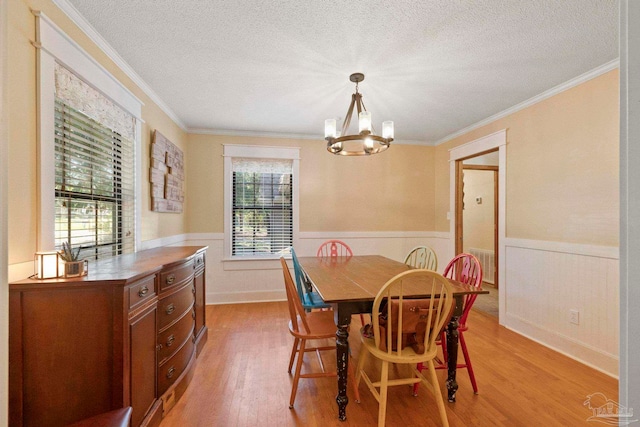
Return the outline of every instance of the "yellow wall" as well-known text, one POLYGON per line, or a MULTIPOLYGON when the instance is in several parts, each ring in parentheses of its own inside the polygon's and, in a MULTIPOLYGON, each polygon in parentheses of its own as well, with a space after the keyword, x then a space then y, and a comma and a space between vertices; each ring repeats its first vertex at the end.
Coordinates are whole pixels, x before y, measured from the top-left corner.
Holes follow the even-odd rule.
POLYGON ((449 208, 449 149, 502 129, 507 129, 506 212, 506 237, 596 245, 615 246, 619 245, 619 160, 619 107, 618 103, 619 73, 616 69, 513 114, 437 146, 435 157, 436 181, 435 222, 436 230, 449 231, 449 223, 445 216, 449 208))
POLYGON ((187 195, 187 208, 188 228, 190 232, 223 232, 223 144, 237 144, 300 147, 300 231, 315 232, 350 231, 431 231, 434 227, 433 207, 434 193, 434 147, 403 145, 395 145, 383 154, 367 157, 344 157, 328 154, 325 141, 250 137, 202 135, 189 135, 186 162, 188 166, 186 171, 189 184, 187 195))
POLYGON ((222 143, 301 146, 300 207, 300 231, 449 231, 449 172, 448 149, 502 129, 507 128, 507 237, 617 246, 618 242, 618 70, 612 71, 525 109, 435 147, 398 145, 379 156, 350 158, 328 155, 323 141, 202 135, 187 135, 49 0, 10 0, 8 7, 8 54, 9 200, 9 264, 30 261, 36 248, 36 107, 36 50, 31 43, 35 37, 35 19, 30 9, 41 10, 138 97, 144 102, 142 136, 142 210, 141 237, 143 241, 190 232, 223 232, 222 143), (185 214, 151 213, 148 177, 150 135, 157 129, 185 151, 186 184, 185 214))
POLYGON ((143 102, 142 117, 145 122, 142 127, 142 223, 141 236, 143 241, 186 232, 184 214, 151 213, 148 178, 150 137, 153 130, 157 129, 178 146, 185 150, 186 134, 96 46, 50 0, 8 0, 8 91, 7 95, 9 139, 9 192, 8 196, 9 248, 9 265, 32 260, 36 247, 36 227, 37 215, 36 206, 37 186, 36 163, 36 115, 37 111, 36 88, 36 48, 31 44, 35 39, 35 19, 30 9, 40 10, 54 22, 143 102))
POLYGON ((463 252, 469 252, 469 248, 483 249, 494 251, 494 241, 495 237, 494 228, 494 212, 495 208, 494 185, 494 171, 486 170, 476 170, 466 169, 464 172, 464 199, 463 222, 463 252), (476 197, 482 197, 481 204, 477 203, 476 197))

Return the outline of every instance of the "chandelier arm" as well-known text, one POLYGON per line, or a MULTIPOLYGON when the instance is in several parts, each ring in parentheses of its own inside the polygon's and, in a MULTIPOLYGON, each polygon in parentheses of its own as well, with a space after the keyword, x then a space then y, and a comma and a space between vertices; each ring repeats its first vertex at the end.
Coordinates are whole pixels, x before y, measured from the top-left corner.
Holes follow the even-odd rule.
POLYGON ((358 115, 360 114, 362 110, 366 111, 366 108, 362 108, 364 107, 362 100, 362 96, 360 93, 356 92, 357 93, 353 95, 356 97, 357 111, 358 115))
POLYGON ((356 94, 354 94, 353 93, 351 102, 344 120, 341 135, 346 135, 348 127, 349 127, 351 119, 353 112, 354 105, 356 101, 356 94))

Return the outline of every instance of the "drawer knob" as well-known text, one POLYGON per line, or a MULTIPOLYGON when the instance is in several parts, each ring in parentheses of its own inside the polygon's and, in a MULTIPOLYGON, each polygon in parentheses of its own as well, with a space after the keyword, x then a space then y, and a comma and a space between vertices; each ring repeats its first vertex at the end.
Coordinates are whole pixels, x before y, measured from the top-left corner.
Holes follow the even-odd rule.
POLYGON ((175 281, 175 275, 171 274, 172 275, 167 276, 166 281, 166 283, 170 285, 171 284, 175 281))
POLYGON ((149 290, 148 286, 145 285, 139 290, 138 295, 141 298, 145 296, 149 291, 149 290))
POLYGON ((175 372, 175 368, 172 366, 173 367, 169 368, 166 374, 167 379, 168 379, 172 378, 175 372))
POLYGON ((196 314, 194 310, 192 310, 192 318, 195 319, 196 318, 196 314))
POLYGON ((172 303, 168 305, 165 310, 166 314, 169 315, 174 312, 175 308, 175 305, 172 303))
POLYGON ((167 340, 166 345, 168 347, 172 346, 173 343, 175 339, 174 335, 170 335, 167 340))
POLYGON ((192 292, 195 296, 196 292, 196 288, 194 287, 192 287, 192 292))

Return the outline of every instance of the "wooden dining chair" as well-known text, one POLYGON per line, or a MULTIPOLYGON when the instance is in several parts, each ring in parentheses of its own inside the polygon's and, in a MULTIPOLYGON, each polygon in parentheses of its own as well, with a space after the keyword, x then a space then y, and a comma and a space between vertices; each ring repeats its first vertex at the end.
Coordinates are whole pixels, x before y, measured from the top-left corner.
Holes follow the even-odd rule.
POLYGON ((432 248, 425 246, 417 246, 410 251, 405 258, 404 263, 411 266, 415 268, 426 269, 434 271, 437 271, 438 263, 437 256, 435 252, 432 248))
POLYGON ((322 243, 317 252, 317 257, 324 258, 347 257, 353 256, 352 249, 344 242, 340 240, 331 239, 333 240, 328 240, 322 243))
MULTIPOLYGON (((444 276, 451 279, 470 285, 476 288, 481 288, 483 273, 481 265, 479 261, 474 255, 466 253, 461 253, 452 259, 445 268, 444 272, 444 276)), ((477 294, 470 294, 465 297, 463 304, 463 311, 458 321, 458 330, 459 344, 463 354, 465 363, 461 364, 457 364, 457 368, 466 368, 468 372, 474 393, 478 394, 478 389, 471 361, 464 336, 464 332, 468 330, 467 319, 474 302, 477 298, 477 294)), ((443 361, 436 366, 436 369, 447 369, 447 362, 448 358, 446 342, 446 330, 442 332, 440 342, 443 354, 443 361)), ((418 385, 414 385, 414 395, 417 394, 418 385)), ((418 369, 423 369, 419 364, 418 369)))
POLYGON ((436 358, 438 346, 436 342, 440 332, 448 320, 454 304, 452 288, 448 281, 437 272, 419 269, 402 272, 389 280, 380 290, 373 302, 373 338, 368 338, 361 334, 361 347, 356 374, 356 384, 363 378, 371 392, 379 403, 378 426, 385 426, 387 394, 389 386, 423 383, 434 395, 443 426, 449 426, 442 394, 435 371, 434 359, 436 358), (397 331, 403 331, 403 314, 419 311, 424 320, 424 336, 416 334, 417 342, 423 337, 424 353, 419 353, 411 346, 403 347, 403 334, 397 331), (379 381, 372 381, 364 369, 365 362, 369 354, 382 362, 379 381), (413 375, 409 377, 389 379, 390 364, 409 364, 413 375), (410 288, 413 294, 417 292, 430 298, 417 300, 405 298, 405 294, 410 288), (417 363, 425 364, 429 372, 429 380, 415 367, 417 363), (394 310, 385 310, 382 305, 391 306, 392 299, 397 305, 397 318, 394 318, 394 310), (381 330, 380 314, 386 315, 385 329, 381 330), (422 302, 418 310, 418 301, 422 302), (428 306, 422 305, 426 301, 428 306))
MULTIPOLYGON (((321 352, 336 349, 335 342, 331 345, 308 347, 307 340, 335 340, 337 328, 334 321, 334 313, 330 311, 322 311, 306 312, 303 307, 297 294, 290 271, 285 260, 282 256, 280 259, 283 271, 286 292, 290 317, 289 330, 294 339, 294 343, 290 358, 288 371, 290 374, 297 355, 297 360, 290 397, 289 408, 293 409, 300 378, 337 377, 337 371, 325 371, 322 359, 321 352), (322 372, 301 373, 304 356, 308 352, 316 352, 322 372)), ((356 403, 361 400, 351 367, 348 372, 354 385, 354 392, 356 403)))
POLYGON ((294 267, 294 272, 297 292, 304 309, 308 311, 315 309, 330 309, 331 305, 324 302, 320 295, 314 290, 311 281, 306 273, 303 269, 298 260, 295 250, 291 246, 290 250, 294 267))

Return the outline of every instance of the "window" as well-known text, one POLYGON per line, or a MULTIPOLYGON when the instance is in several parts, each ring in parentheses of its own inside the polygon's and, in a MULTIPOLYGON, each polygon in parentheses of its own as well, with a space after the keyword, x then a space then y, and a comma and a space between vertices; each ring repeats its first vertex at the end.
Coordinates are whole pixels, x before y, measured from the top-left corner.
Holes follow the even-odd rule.
POLYGON ((72 246, 81 248, 80 258, 95 259, 107 257, 133 251, 133 235, 132 231, 133 217, 132 203, 133 195, 133 145, 131 140, 124 137, 119 133, 101 124, 67 104, 62 100, 56 97, 55 116, 55 245, 58 249, 67 240, 72 246))
POLYGON ((81 258, 98 259, 135 251, 141 234, 135 231, 140 227, 140 180, 135 178, 141 174, 139 159, 141 155, 141 101, 104 68, 76 44, 44 14, 34 11, 37 23, 38 87, 38 250, 54 250, 68 240, 74 248, 81 248, 81 258))
POLYGON ((227 209, 225 209, 225 252, 232 258, 271 258, 281 251, 293 245, 295 232, 297 228, 297 211, 296 207, 297 193, 298 149, 267 147, 232 146, 225 145, 225 175, 227 182, 225 193, 227 209))
POLYGON ((292 245, 293 230, 292 201, 292 174, 291 161, 255 160, 240 159, 233 159, 232 256, 274 254, 292 245))

